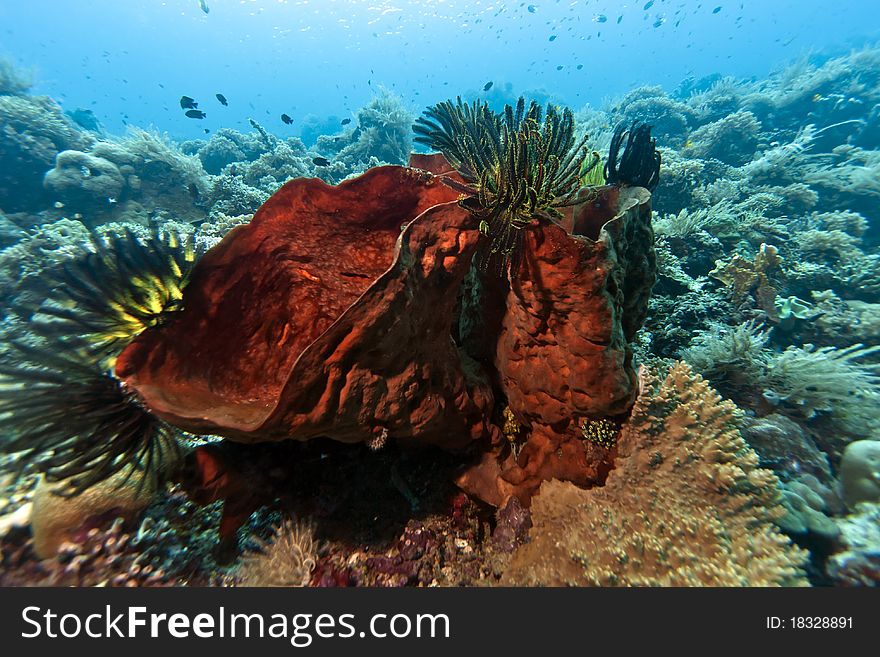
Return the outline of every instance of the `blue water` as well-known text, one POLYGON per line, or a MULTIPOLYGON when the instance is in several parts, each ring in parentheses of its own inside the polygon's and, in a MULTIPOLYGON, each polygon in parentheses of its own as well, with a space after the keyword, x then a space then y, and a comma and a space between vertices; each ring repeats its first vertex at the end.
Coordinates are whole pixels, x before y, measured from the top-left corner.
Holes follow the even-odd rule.
POLYGON ((248 128, 247 117, 256 118, 278 134, 297 135, 306 115, 349 117, 383 86, 399 95, 414 112, 448 96, 480 94, 487 81, 495 84, 486 97, 507 100, 521 93, 549 97, 574 107, 595 104, 646 83, 673 88, 684 78, 717 74, 759 78, 800 56, 841 53, 880 38, 880 11, 872 0, 846 0, 844 9, 821 0, 655 1, 618 2, 575 0, 528 2, 433 0, 207 0, 207 15, 196 0, 0 0, 0 53, 35 71, 35 93, 50 95, 68 109, 91 108, 109 131, 122 132, 126 124, 155 127, 181 139, 204 136, 204 128, 248 128), (185 118, 177 102, 181 94, 196 98, 208 117, 202 121, 185 118), (217 92, 230 99, 226 108, 214 99, 217 92), (280 122, 281 112, 294 118, 290 126, 280 122))

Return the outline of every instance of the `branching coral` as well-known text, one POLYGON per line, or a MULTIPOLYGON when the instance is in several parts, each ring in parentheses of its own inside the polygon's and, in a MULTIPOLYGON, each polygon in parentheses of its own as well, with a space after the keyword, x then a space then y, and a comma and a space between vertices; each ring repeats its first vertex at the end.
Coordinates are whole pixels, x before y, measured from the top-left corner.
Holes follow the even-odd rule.
POLYGON ((782 513, 777 478, 769 471, 757 467, 758 457, 744 442, 735 428, 737 408, 720 397, 682 362, 673 366, 663 382, 642 371, 642 392, 617 442, 618 456, 604 486, 583 490, 565 482, 546 482, 532 504, 532 541, 518 548, 504 577, 503 583, 533 585, 658 586, 770 586, 806 584, 802 569, 806 555, 776 529, 774 522, 782 513))

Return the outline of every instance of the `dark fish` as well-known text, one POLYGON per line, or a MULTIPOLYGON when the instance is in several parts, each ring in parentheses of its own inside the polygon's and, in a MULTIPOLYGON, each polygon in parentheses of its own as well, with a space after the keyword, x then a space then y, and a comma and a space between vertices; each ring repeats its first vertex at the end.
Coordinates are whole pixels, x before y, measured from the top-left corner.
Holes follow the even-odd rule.
POLYGON ((487 91, 491 89, 493 85, 493 82, 491 81, 485 84, 483 88, 484 91, 487 91))
POLYGON ((207 134, 211 131, 207 128, 204 128, 204 133, 207 134))
POLYGON ((215 94, 216 97, 219 102, 224 106, 228 106, 228 103, 226 97, 222 94, 217 93, 219 94, 215 94))
POLYGON ((536 12, 536 8, 535 5, 528 5, 527 9, 530 13, 534 13, 536 12))
POLYGON ((323 157, 315 157, 312 161, 316 166, 320 166, 325 167, 331 165, 330 161, 323 157))
POLYGON ((583 68, 583 64, 578 64, 576 68, 578 70, 582 70, 583 68))
POLYGON ((623 18, 623 17, 621 14, 617 19, 617 24, 620 24, 623 18))
POLYGON ((198 103, 194 101, 194 99, 190 97, 186 96, 181 96, 179 103, 181 108, 186 109, 198 109, 198 103))
POLYGON ((654 0, 650 0, 643 6, 643 10, 647 11, 651 7, 653 6, 654 2, 654 0))
POLYGON ((346 118, 341 121, 341 125, 347 125, 351 123, 351 119, 350 118, 346 118))
POLYGON ((563 66, 561 65, 557 65, 556 70, 562 70, 563 68, 563 66))
POLYGON ((284 123, 289 125, 293 123, 292 119, 289 115, 285 114, 281 114, 281 119, 284 123))
POLYGON ((194 109, 191 109, 184 113, 188 118, 199 119, 203 119, 206 117, 206 113, 202 111, 194 109))
POLYGON ((721 6, 718 6, 714 8, 712 12, 714 14, 716 14, 720 12, 722 8, 721 6))
POLYGON ((555 40, 558 37, 555 35, 551 35, 548 40, 551 42, 555 40))

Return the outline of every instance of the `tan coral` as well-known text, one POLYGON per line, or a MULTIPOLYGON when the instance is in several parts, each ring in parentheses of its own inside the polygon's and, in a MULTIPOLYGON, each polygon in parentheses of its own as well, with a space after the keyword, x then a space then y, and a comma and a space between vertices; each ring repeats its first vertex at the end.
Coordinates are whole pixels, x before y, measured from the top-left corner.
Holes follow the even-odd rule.
POLYGON ((775 304, 777 292, 770 282, 766 272, 779 266, 782 260, 776 247, 762 242, 753 262, 748 260, 736 253, 727 264, 717 259, 715 269, 709 272, 710 276, 720 281, 732 289, 734 299, 737 303, 741 303, 752 293, 759 307, 765 311, 771 319, 778 320, 775 304))
POLYGON ((674 365, 663 382, 642 370, 641 392, 629 421, 622 428, 615 465, 604 486, 586 490, 558 481, 546 482, 532 502, 532 541, 518 548, 501 583, 511 585, 676 586, 758 586, 807 584, 801 567, 808 554, 792 545, 772 522, 780 515, 778 483, 772 472, 757 467, 758 458, 735 429, 736 406, 722 399, 682 361, 674 365))

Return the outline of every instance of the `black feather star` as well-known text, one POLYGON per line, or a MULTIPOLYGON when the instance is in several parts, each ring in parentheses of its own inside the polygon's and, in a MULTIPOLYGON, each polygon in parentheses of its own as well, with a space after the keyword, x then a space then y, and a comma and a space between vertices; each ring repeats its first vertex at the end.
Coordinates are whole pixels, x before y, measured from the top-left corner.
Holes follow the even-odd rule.
POLYGON ((661 161, 661 155, 656 149, 656 140, 651 137, 651 126, 635 120, 628 129, 622 124, 618 125, 612 137, 608 159, 605 166, 605 177, 608 184, 646 187, 652 193, 658 184, 661 161), (622 155, 619 151, 626 140, 622 155))
POLYGON ((10 343, 0 362, 0 452, 15 454, 19 472, 29 469, 44 473, 50 481, 65 480, 64 493, 76 494, 128 467, 127 478, 140 470, 145 483, 178 453, 178 444, 173 430, 149 412, 112 372, 116 356, 131 339, 144 330, 163 321, 181 306, 184 289, 197 257, 192 239, 171 231, 155 231, 141 238, 126 228, 121 234, 92 235, 83 254, 59 269, 45 271, 41 283, 43 300, 36 308, 18 308, 31 315, 29 337, 10 343))

